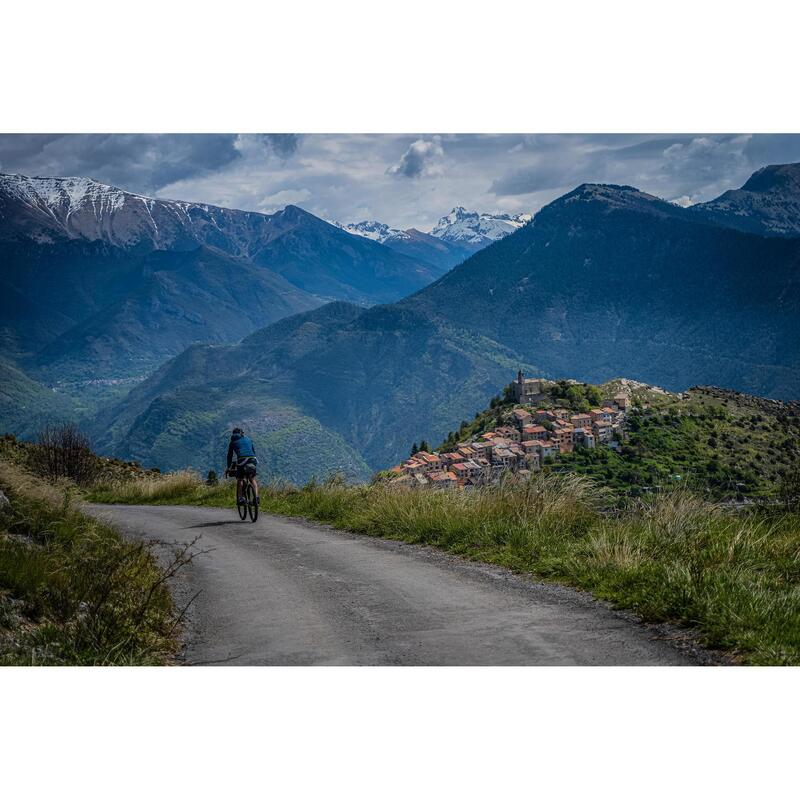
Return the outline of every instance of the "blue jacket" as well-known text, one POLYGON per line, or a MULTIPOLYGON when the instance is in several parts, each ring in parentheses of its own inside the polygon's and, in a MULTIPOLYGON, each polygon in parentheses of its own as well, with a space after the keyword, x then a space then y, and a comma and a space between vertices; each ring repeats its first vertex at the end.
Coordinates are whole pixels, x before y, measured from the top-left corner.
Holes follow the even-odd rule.
POLYGON ((237 461, 250 457, 255 457, 256 455, 254 444, 250 438, 241 434, 232 434, 227 455, 227 466, 230 467, 233 461, 234 454, 237 461))

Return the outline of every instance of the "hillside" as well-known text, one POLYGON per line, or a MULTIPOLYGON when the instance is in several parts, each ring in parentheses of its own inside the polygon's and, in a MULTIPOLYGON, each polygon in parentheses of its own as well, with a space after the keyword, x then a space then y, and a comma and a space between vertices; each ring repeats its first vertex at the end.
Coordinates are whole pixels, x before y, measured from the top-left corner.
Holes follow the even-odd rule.
POLYGON ((222 343, 238 340, 255 330, 281 318, 320 305, 315 297, 297 288, 275 273, 206 248, 176 253, 153 251, 140 262, 141 279, 137 288, 66 331, 39 351, 31 361, 35 374, 61 380, 90 379, 98 375, 108 378, 146 375, 166 360, 196 342, 222 343))
POLYGON ((0 434, 13 433, 22 437, 33 437, 49 422, 70 420, 76 416, 76 408, 70 399, 33 380, 11 364, 0 358, 0 434))
POLYGON ((794 237, 800 236, 800 164, 768 165, 753 174, 741 188, 727 191, 714 200, 692 206, 692 213, 717 224, 763 235, 794 237))
MULTIPOLYGON (((95 419, 93 431, 98 444, 110 452, 166 467, 155 458, 165 432, 183 442, 194 442, 194 432, 185 420, 190 417, 226 418, 231 424, 245 417, 252 421, 294 408, 342 440, 367 464, 368 472, 388 464, 419 431, 419 419, 429 420, 441 430, 465 412, 481 406, 494 387, 518 364, 506 350, 457 330, 440 328, 421 316, 389 305, 366 310, 339 302, 279 322, 230 347, 194 347, 168 363, 123 400, 95 419), (223 410, 234 400, 237 412, 223 410)), ((321 445, 314 454, 317 463, 331 469, 338 466, 321 445)))
POLYGON ((800 239, 766 238, 702 222, 689 211, 625 186, 584 185, 540 210, 531 224, 485 249, 400 305, 454 325, 460 324, 515 351, 547 376, 570 375, 596 384, 620 373, 674 390, 699 382, 727 386, 764 396, 793 399, 800 393, 800 239))
POLYGON ((592 453, 577 450, 563 460, 567 470, 587 475, 617 491, 637 496, 653 488, 682 483, 715 499, 774 498, 782 479, 800 467, 800 405, 796 403, 783 404, 713 387, 693 387, 683 394, 660 397, 651 406, 631 415, 625 440, 618 451, 598 448, 592 453))

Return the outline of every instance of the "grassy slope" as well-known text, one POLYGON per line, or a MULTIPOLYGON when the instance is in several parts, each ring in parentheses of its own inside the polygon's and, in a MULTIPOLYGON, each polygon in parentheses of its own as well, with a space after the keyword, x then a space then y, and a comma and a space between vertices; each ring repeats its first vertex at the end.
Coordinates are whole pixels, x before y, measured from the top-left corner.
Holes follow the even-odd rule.
POLYGON ((594 452, 577 451, 562 460, 565 467, 573 471, 590 476, 616 490, 636 495, 646 486, 663 486, 679 481, 716 499, 742 497, 771 497, 783 476, 800 465, 800 414, 796 408, 777 405, 744 395, 713 389, 696 388, 682 395, 656 395, 651 398, 651 407, 631 416, 627 440, 617 454, 607 448, 596 448, 594 452))
MULTIPOLYGON (((146 546, 126 542, 115 530, 81 514, 70 502, 69 488, 56 489, 31 476, 9 460, 0 460, 0 485, 11 503, 0 510, 0 665, 112 665, 161 664, 169 662, 178 648, 175 632, 179 619, 164 581, 165 575, 146 546)), ((186 557, 182 553, 166 571, 176 569, 186 557)))
MULTIPOLYGON (((734 514, 694 497, 684 489, 673 490, 625 512, 608 512, 608 499, 585 478, 573 475, 539 474, 528 484, 503 486, 474 492, 394 491, 382 484, 352 487, 335 482, 311 484, 300 490, 285 485, 262 488, 262 510, 281 514, 306 517, 360 533, 431 545, 468 557, 582 588, 620 607, 635 610, 645 621, 677 623, 697 630, 703 643, 737 654, 747 664, 800 664, 800 518, 796 515, 734 514)), ((92 501, 230 506, 233 515, 233 486, 229 483, 208 488, 187 472, 102 487, 89 494, 92 501)))

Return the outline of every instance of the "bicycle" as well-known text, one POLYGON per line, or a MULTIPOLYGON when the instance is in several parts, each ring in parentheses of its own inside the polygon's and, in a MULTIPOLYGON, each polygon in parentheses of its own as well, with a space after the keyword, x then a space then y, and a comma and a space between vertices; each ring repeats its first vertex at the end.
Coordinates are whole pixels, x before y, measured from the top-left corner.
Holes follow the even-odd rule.
MULTIPOLYGON (((239 497, 238 486, 237 480, 236 499, 236 507, 240 518, 243 522, 249 514, 251 522, 255 523, 258 517, 259 508, 255 490, 252 480, 255 473, 255 467, 249 464, 243 464, 243 470, 244 474, 243 483, 242 498, 239 497)), ((238 478, 236 465, 232 465, 226 472, 229 477, 238 478)))

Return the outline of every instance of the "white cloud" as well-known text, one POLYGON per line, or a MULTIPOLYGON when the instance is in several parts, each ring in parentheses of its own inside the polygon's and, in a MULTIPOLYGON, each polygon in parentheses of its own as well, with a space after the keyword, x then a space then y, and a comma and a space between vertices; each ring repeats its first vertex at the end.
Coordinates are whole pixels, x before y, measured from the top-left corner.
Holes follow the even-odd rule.
POLYGON ((306 189, 285 189, 265 197, 258 205, 258 210, 268 213, 272 213, 283 208, 288 205, 298 204, 307 200, 312 196, 311 192, 306 189))

